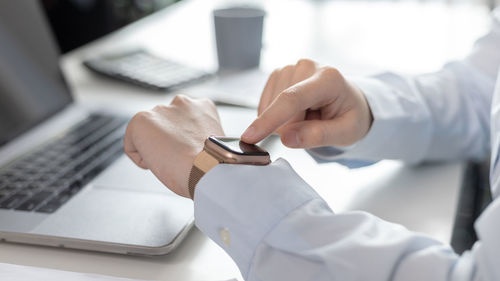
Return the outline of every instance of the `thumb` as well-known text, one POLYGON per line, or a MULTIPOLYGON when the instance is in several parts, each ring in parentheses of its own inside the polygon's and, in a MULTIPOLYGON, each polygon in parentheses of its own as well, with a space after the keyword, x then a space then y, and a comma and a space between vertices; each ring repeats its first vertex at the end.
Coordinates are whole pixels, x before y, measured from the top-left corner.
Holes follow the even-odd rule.
POLYGON ((354 143, 356 139, 353 128, 349 121, 349 119, 344 116, 343 116, 329 120, 308 120, 290 124, 283 127, 281 133, 281 140, 284 145, 293 148, 310 148, 324 146, 348 146, 354 143))

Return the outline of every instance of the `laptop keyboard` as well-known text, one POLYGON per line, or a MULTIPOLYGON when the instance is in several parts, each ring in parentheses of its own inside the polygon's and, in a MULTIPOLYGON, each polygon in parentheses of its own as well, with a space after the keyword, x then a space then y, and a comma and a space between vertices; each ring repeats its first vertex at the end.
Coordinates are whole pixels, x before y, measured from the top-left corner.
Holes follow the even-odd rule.
POLYGON ((126 120, 115 116, 97 115, 90 115, 89 117, 58 138, 10 164, 0 170, 0 208, 24 211, 32 211, 44 213, 52 213, 67 202, 104 169, 123 153, 123 137, 126 120))
POLYGON ((148 88, 159 90, 168 91, 187 84, 200 81, 210 76, 210 73, 200 70, 162 58, 158 57, 143 50, 138 50, 109 57, 102 57, 95 59, 85 60, 84 65, 95 72, 117 79, 139 85, 148 88))

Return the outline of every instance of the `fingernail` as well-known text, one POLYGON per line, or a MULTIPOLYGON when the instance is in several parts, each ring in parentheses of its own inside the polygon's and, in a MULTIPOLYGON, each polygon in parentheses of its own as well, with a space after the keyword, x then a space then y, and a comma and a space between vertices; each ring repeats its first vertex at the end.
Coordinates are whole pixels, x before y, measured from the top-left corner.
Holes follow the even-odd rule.
POLYGON ((244 139, 248 140, 249 139, 254 139, 256 136, 256 128, 255 130, 254 126, 249 126, 242 135, 241 137, 244 139))
POLYGON ((296 147, 299 145, 299 141, 298 134, 296 131, 292 130, 287 132, 286 132, 284 136, 284 144, 291 147, 296 147))

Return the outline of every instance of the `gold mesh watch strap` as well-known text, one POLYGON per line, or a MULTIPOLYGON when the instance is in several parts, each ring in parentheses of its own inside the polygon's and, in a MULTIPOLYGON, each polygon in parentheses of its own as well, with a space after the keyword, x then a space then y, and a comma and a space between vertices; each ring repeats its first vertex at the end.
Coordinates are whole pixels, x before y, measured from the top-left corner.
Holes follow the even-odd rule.
POLYGON ((188 184, 188 189, 191 199, 194 199, 194 194, 195 188, 197 184, 200 180, 207 172, 218 164, 223 162, 222 160, 204 150, 197 155, 194 161, 194 163, 190 172, 188 184))
POLYGON ((193 165, 191 170, 190 172, 188 186, 189 194, 192 200, 193 198, 194 200, 194 193, 196 184, 198 183, 201 178, 205 173, 200 169, 197 166, 193 165))

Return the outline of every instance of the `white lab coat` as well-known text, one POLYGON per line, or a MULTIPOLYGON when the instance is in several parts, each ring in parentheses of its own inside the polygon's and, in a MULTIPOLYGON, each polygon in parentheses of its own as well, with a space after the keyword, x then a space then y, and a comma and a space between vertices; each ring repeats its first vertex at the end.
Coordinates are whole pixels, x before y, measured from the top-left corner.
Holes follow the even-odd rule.
MULTIPOLYGON (((449 247, 427 236, 411 232, 401 226, 387 222, 364 212, 350 212, 334 214, 324 201, 297 175, 285 160, 280 159, 268 166, 218 165, 201 179, 195 192, 195 217, 197 226, 228 252, 237 264, 246 280, 367 280, 371 281, 392 280, 410 281, 415 280, 500 280, 500 167, 498 159, 500 142, 500 79, 497 75, 500 64, 500 11, 496 11, 492 32, 478 41, 471 55, 462 61, 450 63, 437 73, 412 77, 404 77, 390 72, 375 77, 355 81, 366 95, 374 116, 374 123, 367 136, 342 155, 355 158, 372 159, 394 158, 412 162, 470 158, 483 159, 491 149, 491 183, 494 200, 475 224, 479 239, 471 250, 458 257, 449 247)), ((322 148, 309 151, 325 159, 334 158, 339 150, 332 148, 322 148)))

